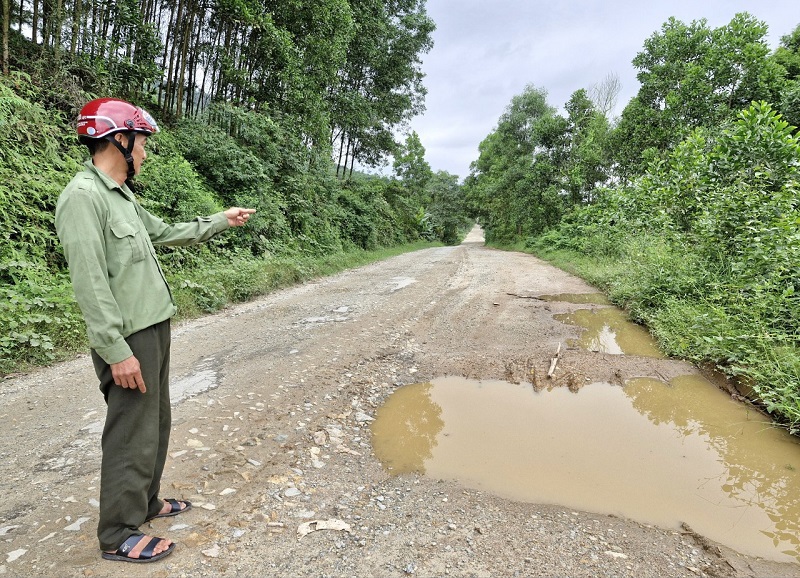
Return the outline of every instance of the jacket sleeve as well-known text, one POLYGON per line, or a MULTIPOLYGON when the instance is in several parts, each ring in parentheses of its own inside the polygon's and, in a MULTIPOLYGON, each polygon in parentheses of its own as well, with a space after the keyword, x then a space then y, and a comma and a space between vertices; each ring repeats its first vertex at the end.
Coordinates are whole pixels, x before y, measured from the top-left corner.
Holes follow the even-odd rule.
POLYGON ((155 245, 183 246, 200 243, 208 240, 219 233, 226 230, 230 227, 224 213, 220 212, 207 217, 198 217, 194 220, 186 223, 168 224, 158 217, 152 214, 137 204, 137 210, 141 220, 147 231, 151 241, 155 245))
POLYGON ((90 346, 109 364, 120 362, 130 357, 132 353, 122 334, 123 326, 122 315, 110 287, 108 273, 106 247, 103 230, 107 216, 102 207, 95 203, 89 190, 77 188, 64 193, 58 202, 55 214, 56 231, 63 246, 76 299, 85 319, 90 346))

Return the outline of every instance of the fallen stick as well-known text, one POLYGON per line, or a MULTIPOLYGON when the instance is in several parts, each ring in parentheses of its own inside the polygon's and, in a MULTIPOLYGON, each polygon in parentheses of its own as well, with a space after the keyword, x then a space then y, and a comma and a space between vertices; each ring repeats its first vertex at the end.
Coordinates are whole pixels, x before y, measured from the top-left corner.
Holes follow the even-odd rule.
POLYGON ((560 355, 561 347, 561 343, 559 343, 557 351, 555 355, 551 360, 550 368, 547 374, 547 378, 552 378, 556 368, 560 355))

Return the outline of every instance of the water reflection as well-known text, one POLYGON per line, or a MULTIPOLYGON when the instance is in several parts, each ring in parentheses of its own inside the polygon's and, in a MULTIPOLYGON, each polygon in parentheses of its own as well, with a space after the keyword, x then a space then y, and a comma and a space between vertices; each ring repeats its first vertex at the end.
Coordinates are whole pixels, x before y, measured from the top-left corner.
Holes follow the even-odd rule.
POLYGON ((433 383, 423 383, 401 388, 392 395, 384 406, 377 411, 377 418, 372 426, 375 452, 388 470, 397 474, 414 472, 425 473, 425 462, 432 458, 433 449, 437 444, 437 437, 444 426, 441 407, 431 399, 430 392, 433 387, 433 383))
POLYGON ((745 553, 777 560, 800 560, 800 444, 783 430, 773 429, 767 419, 734 400, 700 376, 678 378, 670 385, 648 379, 636 379, 623 388, 601 383, 589 384, 576 394, 562 387, 536 393, 530 385, 446 378, 398 389, 379 411, 372 427, 375 453, 392 473, 420 472, 433 478, 446 478, 509 498, 537 503, 554 503, 595 512, 616 514, 665 527, 677 527, 683 521, 701 534, 745 553))
POLYGON ((755 519, 763 512, 771 521, 774 527, 760 530, 781 551, 796 556, 800 549, 800 526, 798 522, 800 490, 798 442, 784 431, 777 429, 762 415, 733 400, 723 392, 708 387, 708 382, 701 376, 682 376, 671 381, 671 388, 665 388, 662 382, 649 379, 631 380, 624 390, 630 397, 634 408, 657 425, 665 424, 673 428, 683 437, 697 437, 713 448, 719 457, 723 470, 715 481, 741 511, 744 518, 752 508, 755 519))
POLYGON ((593 310, 587 309, 580 309, 572 313, 554 315, 555 319, 562 322, 583 327, 585 330, 577 343, 587 350, 610 354, 624 354, 660 358, 665 357, 658 348, 654 340, 647 330, 631 322, 623 311, 612 307, 593 310))
POLYGON ((550 302, 565 302, 575 304, 587 304, 610 305, 611 304, 603 293, 577 293, 575 294, 566 294, 540 295, 539 299, 550 302))

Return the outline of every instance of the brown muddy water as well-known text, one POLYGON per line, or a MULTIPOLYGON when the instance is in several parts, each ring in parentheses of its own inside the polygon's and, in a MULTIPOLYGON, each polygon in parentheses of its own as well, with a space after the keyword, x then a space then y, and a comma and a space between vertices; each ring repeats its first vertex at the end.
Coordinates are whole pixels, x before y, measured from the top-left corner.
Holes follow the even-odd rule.
POLYGON ((588 350, 602 353, 635 355, 658 358, 664 357, 654 340, 646 329, 629 321, 625 313, 614 307, 595 309, 579 309, 572 313, 555 315, 554 318, 565 323, 582 327, 584 331, 579 339, 571 345, 578 345, 588 350))
POLYGON ((390 473, 419 472, 431 478, 458 480, 462 485, 520 501, 556 504, 581 510, 618 515, 657 526, 678 528, 682 522, 701 534, 744 553, 779 561, 799 561, 800 553, 800 443, 782 430, 773 428, 765 417, 732 399, 700 375, 678 377, 669 384, 650 379, 635 379, 623 387, 594 382, 573 393, 562 387, 536 393, 530 385, 447 377, 399 388, 378 411, 372 429, 375 453, 390 473))

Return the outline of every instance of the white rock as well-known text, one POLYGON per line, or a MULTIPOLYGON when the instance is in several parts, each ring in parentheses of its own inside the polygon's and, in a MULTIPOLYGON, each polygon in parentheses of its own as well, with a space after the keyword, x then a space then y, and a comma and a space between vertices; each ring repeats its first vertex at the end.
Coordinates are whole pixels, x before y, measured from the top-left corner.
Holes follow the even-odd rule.
POLYGON ((375 419, 363 412, 356 412, 355 416, 354 416, 356 421, 359 422, 364 422, 375 421, 373 420, 375 419))
POLYGON ((8 563, 12 562, 16 560, 25 554, 28 551, 25 549, 19 549, 8 553, 6 562, 8 563))
POLYGON ((622 553, 611 551, 605 551, 605 554, 613 558, 620 559, 627 559, 628 557, 627 555, 622 553))
POLYGON ((202 508, 208 510, 215 510, 216 508, 217 507, 213 504, 209 503, 204 503, 199 506, 202 508))
POLYGON ((202 550, 202 554, 203 554, 208 557, 216 558, 219 557, 220 551, 220 547, 218 544, 214 544, 211 548, 206 550, 202 550))
POLYGON ((65 531, 79 531, 82 524, 86 522, 91 518, 88 517, 80 517, 72 524, 64 528, 65 531))
POLYGON ((226 488, 219 493, 219 495, 224 496, 235 494, 238 490, 231 488, 226 488))
POLYGON ((200 448, 204 446, 204 444, 202 441, 195 439, 188 439, 186 444, 188 447, 195 448, 200 448))

